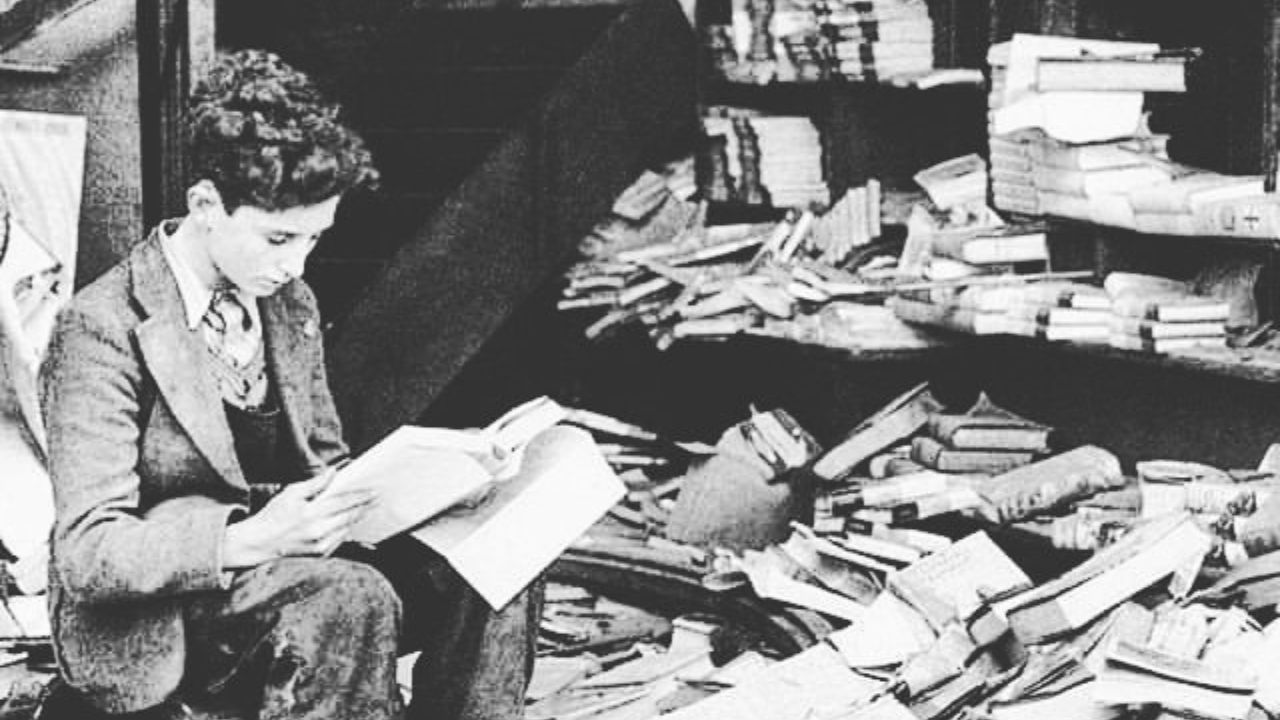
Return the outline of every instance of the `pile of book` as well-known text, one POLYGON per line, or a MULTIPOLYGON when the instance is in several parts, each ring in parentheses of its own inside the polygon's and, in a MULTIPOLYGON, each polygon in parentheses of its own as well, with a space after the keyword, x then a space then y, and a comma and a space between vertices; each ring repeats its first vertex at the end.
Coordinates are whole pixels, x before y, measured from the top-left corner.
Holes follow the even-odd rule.
POLYGON ((1037 281, 1038 276, 996 276, 990 284, 977 284, 958 290, 937 290, 926 293, 901 292, 886 302, 901 318, 909 322, 976 335, 1019 335, 1053 341, 1106 342, 1111 326, 1110 299, 1101 289, 1084 283, 1057 279, 1058 275, 1049 274, 1048 279, 1037 281))
POLYGON ((733 5, 731 22, 727 29, 707 37, 716 58, 715 65, 729 81, 759 83, 816 81, 839 77, 863 81, 908 83, 931 73, 934 68, 934 27, 925 1, 921 0, 740 0, 733 5))
POLYGON ((1103 285, 1112 301, 1112 318, 1107 342, 1114 347, 1147 352, 1168 353, 1200 348, 1221 348, 1226 346, 1226 326, 1231 313, 1230 302, 1221 298, 1194 294, 1187 283, 1155 276, 1116 272, 1108 275, 1103 285))
POLYGON ((988 54, 992 83, 988 99, 992 197, 996 207, 1006 212, 1067 217, 1154 234, 1274 238, 1280 231, 1280 202, 1264 191, 1260 175, 1228 175, 1171 161, 1167 152, 1168 136, 1149 132, 1144 118, 1144 92, 1185 92, 1187 72, 1195 51, 1167 51, 1154 44, 1017 34, 1009 41, 991 46, 988 54))
POLYGON ((1157 44, 1125 41, 1099 40, 1016 33, 1010 41, 991 46, 987 57, 993 79, 988 100, 990 135, 1001 136, 1026 128, 1040 128, 1050 137, 1066 143, 1085 143, 1114 140, 1140 134, 1143 124, 1144 91, 1180 92, 1186 89, 1184 79, 1187 54, 1165 54, 1157 44), (1153 67, 1170 77, 1160 83, 1139 75, 1153 67), (1064 82, 1060 74, 1074 73, 1072 81, 1064 82))
POLYGON ((703 124, 708 143, 705 157, 704 198, 778 207, 824 207, 830 203, 830 191, 823 176, 823 154, 820 133, 809 118, 804 116, 760 115, 732 108, 722 108, 722 116, 704 116, 703 124))
POLYGON ((589 258, 570 269, 558 308, 565 310, 596 310, 605 313, 585 328, 587 336, 594 339, 624 326, 642 325, 661 348, 683 338, 718 338, 738 334, 752 334, 849 349, 922 348, 938 342, 899 320, 880 302, 900 278, 890 263, 867 264, 856 273, 839 268, 852 253, 869 244, 881 234, 882 202, 895 200, 895 194, 885 198, 877 181, 848 189, 833 206, 821 211, 793 211, 777 222, 707 225, 707 202, 694 202, 680 178, 688 175, 688 163, 677 163, 665 172, 647 171, 619 196, 611 212, 578 247, 589 258))
POLYGON ((994 202, 999 209, 1028 214, 1052 214, 1111 223, 1111 215, 1127 216, 1110 205, 1108 198, 1138 187, 1166 182, 1173 176, 1163 148, 1167 137, 1153 136, 1144 129, 1143 104, 1145 91, 1179 92, 1185 89, 1185 55, 1165 56, 1155 44, 1017 34, 1009 41, 992 46, 988 53, 992 84, 988 102, 994 202))
POLYGON ((1178 171, 1165 154, 1168 136, 1150 134, 1082 144, 1069 144, 1050 138, 1038 127, 990 137, 993 203, 1001 210, 1028 215, 1056 215, 1121 227, 1137 228, 1133 209, 1128 197, 1129 191, 1167 185, 1178 171))
POLYGON ((865 81, 891 81, 895 79, 919 77, 930 72, 934 67, 933 44, 934 30, 927 3, 920 0, 876 0, 870 3, 860 0, 815 0, 812 11, 817 15, 819 32, 827 41, 825 62, 830 75, 865 81))
POLYGON ((975 404, 964 413, 935 413, 930 415, 921 433, 912 439, 910 455, 914 461, 927 468, 944 472, 964 473, 999 474, 1030 463, 1038 456, 1048 453, 1049 427, 1030 421, 994 404, 983 393, 975 404))

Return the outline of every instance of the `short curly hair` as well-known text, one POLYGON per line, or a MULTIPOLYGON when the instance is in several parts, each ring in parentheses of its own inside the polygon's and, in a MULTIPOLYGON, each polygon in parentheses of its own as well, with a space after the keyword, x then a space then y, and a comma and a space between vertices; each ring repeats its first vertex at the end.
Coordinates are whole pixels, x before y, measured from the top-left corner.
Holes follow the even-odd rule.
POLYGON ((221 55, 193 90, 188 109, 188 148, 193 181, 208 180, 215 184, 228 211, 245 204, 269 211, 319 203, 358 186, 374 186, 379 176, 361 136, 340 121, 341 106, 323 97, 313 81, 272 53, 260 50, 242 50, 221 55))

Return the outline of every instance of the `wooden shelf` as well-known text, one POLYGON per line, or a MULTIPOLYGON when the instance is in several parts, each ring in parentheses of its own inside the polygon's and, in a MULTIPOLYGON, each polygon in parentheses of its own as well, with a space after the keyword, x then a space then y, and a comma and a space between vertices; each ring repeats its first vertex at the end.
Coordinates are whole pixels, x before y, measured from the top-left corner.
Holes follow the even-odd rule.
POLYGON ((1127 236, 1144 239, 1167 238, 1177 242, 1201 242, 1212 243, 1264 250, 1280 250, 1280 238, 1261 238, 1238 236, 1210 235, 1186 235, 1147 233, 1128 228, 1101 224, 1081 219, 1047 215, 1043 218, 1053 225, 1062 228, 1070 228, 1101 231, 1106 233, 1109 238, 1114 237, 1122 240, 1127 236))
POLYGON ((1153 368, 1230 378, 1257 383, 1280 384, 1280 352, 1255 349, 1209 348, 1182 351, 1177 354, 1164 354, 1115 348, 1104 344, 1077 343, 1061 341, 1050 342, 1042 340, 1012 336, 973 336, 969 342, 989 343, 995 346, 990 349, 1059 353, 1086 358, 1095 358, 1105 361, 1121 362, 1153 368))

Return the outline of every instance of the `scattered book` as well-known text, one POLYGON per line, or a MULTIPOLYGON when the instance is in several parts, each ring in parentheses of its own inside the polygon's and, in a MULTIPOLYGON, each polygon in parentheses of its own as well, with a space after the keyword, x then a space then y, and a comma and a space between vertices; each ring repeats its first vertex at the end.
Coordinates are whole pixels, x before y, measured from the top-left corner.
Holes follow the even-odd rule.
POLYGON ((1004 474, 981 481, 977 486, 977 492, 986 500, 981 510, 990 521, 998 523, 1015 522, 1053 510, 1070 501, 1104 490, 1122 486, 1125 481, 1118 458, 1106 450, 1096 446, 1083 446, 1010 471, 1004 474))
POLYGON ((942 406, 929 391, 927 383, 922 383, 895 398, 848 433, 844 439, 826 451, 814 464, 812 468, 817 475, 828 480, 840 479, 853 472, 856 467, 876 453, 901 439, 910 435, 924 425, 931 413, 940 410, 942 406))
POLYGON ((950 622, 965 618, 990 598, 1017 590, 1031 587, 1030 579, 985 533, 977 532, 925 557, 888 577, 887 588, 921 613, 936 631, 940 631, 950 622))
POLYGON ((1157 518, 1121 537, 1118 541, 1057 578, 997 604, 1018 639, 1027 644, 1044 642, 1081 628, 1099 616, 1156 582, 1202 559, 1210 548, 1211 540, 1187 514, 1179 514, 1157 518))

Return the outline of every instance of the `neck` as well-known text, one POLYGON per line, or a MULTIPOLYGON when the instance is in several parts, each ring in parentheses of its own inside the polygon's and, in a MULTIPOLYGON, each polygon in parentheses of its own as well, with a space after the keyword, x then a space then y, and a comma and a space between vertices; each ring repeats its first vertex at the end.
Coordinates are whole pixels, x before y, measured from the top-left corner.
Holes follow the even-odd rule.
POLYGON ((180 255, 183 261, 206 287, 213 289, 223 284, 222 277, 209 256, 206 245, 207 239, 190 216, 186 216, 180 222, 177 228, 171 235, 174 251, 180 255))

